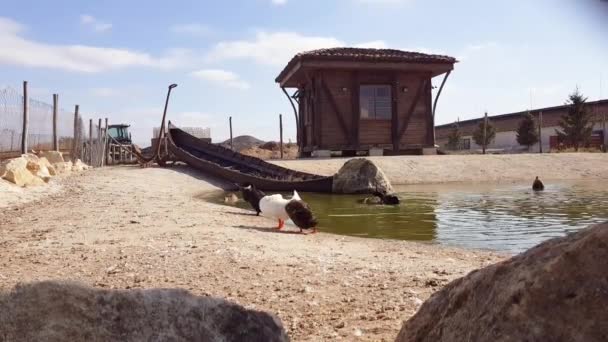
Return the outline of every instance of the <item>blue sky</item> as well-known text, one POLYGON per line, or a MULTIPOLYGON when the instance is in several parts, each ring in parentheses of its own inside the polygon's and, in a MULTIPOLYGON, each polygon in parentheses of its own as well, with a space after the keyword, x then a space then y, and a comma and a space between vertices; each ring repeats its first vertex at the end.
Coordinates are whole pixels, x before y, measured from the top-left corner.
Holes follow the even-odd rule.
MULTIPOLYGON (((29 80, 32 96, 51 103, 51 93, 59 93, 61 106, 70 110, 77 102, 87 117, 109 117, 111 122, 131 122, 134 138, 138 143, 148 144, 152 129, 160 120, 167 85, 174 82, 179 84, 173 95, 168 115, 179 125, 211 127, 214 140, 227 138, 228 116, 233 116, 235 135, 250 134, 263 139, 278 139, 278 113, 284 113, 287 137, 295 137, 293 117, 288 101, 274 82, 276 75, 297 51, 345 45, 393 48, 451 55, 459 59, 439 101, 437 124, 476 117, 487 110, 489 115, 563 103, 567 95, 577 86, 593 101, 600 96, 600 78, 604 81, 603 98, 608 97, 608 3, 597 0, 514 0, 508 1, 334 0, 146 1, 79 1, 75 0, 4 2, 0 16, 0 85, 18 88, 23 80, 29 80)), ((435 78, 433 84, 439 85, 441 78, 435 78)))

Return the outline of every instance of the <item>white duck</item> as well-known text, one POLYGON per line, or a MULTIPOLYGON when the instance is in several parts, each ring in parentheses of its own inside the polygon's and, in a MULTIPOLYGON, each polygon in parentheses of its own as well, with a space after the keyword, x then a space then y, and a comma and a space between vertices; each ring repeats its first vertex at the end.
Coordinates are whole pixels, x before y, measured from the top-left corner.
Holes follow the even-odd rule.
POLYGON ((262 216, 274 219, 278 219, 278 229, 283 229, 285 222, 285 220, 289 219, 289 215, 286 210, 286 205, 293 200, 301 200, 299 195, 295 190, 291 199, 286 199, 280 194, 276 194, 264 196, 260 201, 259 204, 262 216))

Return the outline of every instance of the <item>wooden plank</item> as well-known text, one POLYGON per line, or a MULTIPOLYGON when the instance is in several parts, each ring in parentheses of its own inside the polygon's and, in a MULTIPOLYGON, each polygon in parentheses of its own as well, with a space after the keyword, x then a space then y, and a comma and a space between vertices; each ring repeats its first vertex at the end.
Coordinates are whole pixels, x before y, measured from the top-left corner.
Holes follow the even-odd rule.
POLYGON ((343 61, 305 61, 301 63, 303 68, 328 69, 346 69, 351 70, 362 69, 367 70, 406 71, 410 72, 415 71, 431 72, 433 77, 447 72, 453 69, 453 64, 449 63, 402 63, 380 62, 365 62, 343 61))
POLYGON ((400 141, 403 136, 403 135, 407 129, 408 125, 416 106, 421 96, 422 95, 428 81, 428 79, 424 78, 420 83, 416 93, 412 102, 406 113, 406 116, 403 123, 400 128, 398 136, 398 140, 400 141))
POLYGON ((317 148, 321 147, 323 143, 322 136, 322 127, 321 108, 322 110, 321 104, 318 87, 318 78, 313 74, 312 81, 313 86, 312 91, 312 104, 314 124, 315 136, 315 140, 314 144, 317 148))
POLYGON ((400 91, 399 93, 398 79, 399 73, 394 73, 392 81, 392 86, 391 103, 392 105, 391 135, 394 152, 399 150, 399 137, 398 133, 399 123, 399 118, 398 120, 399 113, 398 109, 399 99, 400 91))
POLYGON ((280 138, 280 159, 283 159, 283 129, 282 118, 282 114, 279 114, 279 120, 280 138))
POLYGON ((321 79, 321 84, 331 106, 337 118, 342 132, 344 137, 347 137, 347 140, 353 145, 352 137, 348 133, 348 129, 345 122, 341 112, 330 90, 325 81, 325 80, 321 79))
MULTIPOLYGON (((426 116, 427 120, 426 125, 427 123, 426 132, 426 142, 429 147, 434 147, 435 143, 434 132, 434 119, 432 103, 432 89, 431 84, 427 84, 425 91, 426 95, 426 106, 427 111, 426 116)), ((429 78, 430 80, 430 75, 429 78)))
POLYGON ((301 68, 302 64, 301 62, 297 62, 297 64, 281 79, 279 83, 281 87, 287 87, 287 83, 296 72, 301 68))
POLYGON ((350 141, 356 145, 360 144, 359 136, 360 124, 360 97, 359 80, 359 76, 357 71, 352 71, 351 76, 351 109, 352 113, 351 134, 351 139, 350 141))

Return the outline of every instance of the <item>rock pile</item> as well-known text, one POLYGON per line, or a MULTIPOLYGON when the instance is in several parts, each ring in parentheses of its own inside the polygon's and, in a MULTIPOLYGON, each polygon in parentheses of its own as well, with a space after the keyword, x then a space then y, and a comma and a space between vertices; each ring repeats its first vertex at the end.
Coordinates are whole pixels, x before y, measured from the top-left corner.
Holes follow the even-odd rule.
POLYGON ((5 160, 0 163, 0 178, 22 187, 31 186, 42 185, 50 181, 51 178, 58 175, 65 175, 74 172, 81 172, 90 168, 78 159, 73 163, 70 161, 64 161, 61 152, 53 151, 46 151, 38 154, 25 154, 20 157, 5 160))
POLYGON ((608 223, 594 226, 562 238, 552 239, 510 259, 470 273, 466 277, 455 280, 425 302, 417 313, 404 324, 397 338, 398 342, 451 341, 606 341, 608 337, 608 223))
POLYGON ((250 310, 224 300, 208 297, 197 297, 184 290, 176 289, 114 290, 89 288, 75 283, 47 282, 19 285, 11 293, 0 294, 0 335, 7 341, 209 341, 267 341, 272 342, 289 341, 285 331, 279 319, 265 312, 250 310))

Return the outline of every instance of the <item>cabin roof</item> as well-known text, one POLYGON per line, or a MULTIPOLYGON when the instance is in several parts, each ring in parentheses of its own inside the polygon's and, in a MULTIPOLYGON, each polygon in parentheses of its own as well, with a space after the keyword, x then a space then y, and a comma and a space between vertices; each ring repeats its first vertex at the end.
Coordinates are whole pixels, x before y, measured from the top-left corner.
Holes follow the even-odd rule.
POLYGON ((295 55, 277 77, 275 80, 279 84, 287 75, 299 62, 308 61, 355 62, 367 62, 378 63, 382 62, 393 63, 446 64, 453 64, 459 62, 453 57, 443 55, 429 54, 391 49, 358 48, 346 47, 336 47, 302 52, 295 55))

